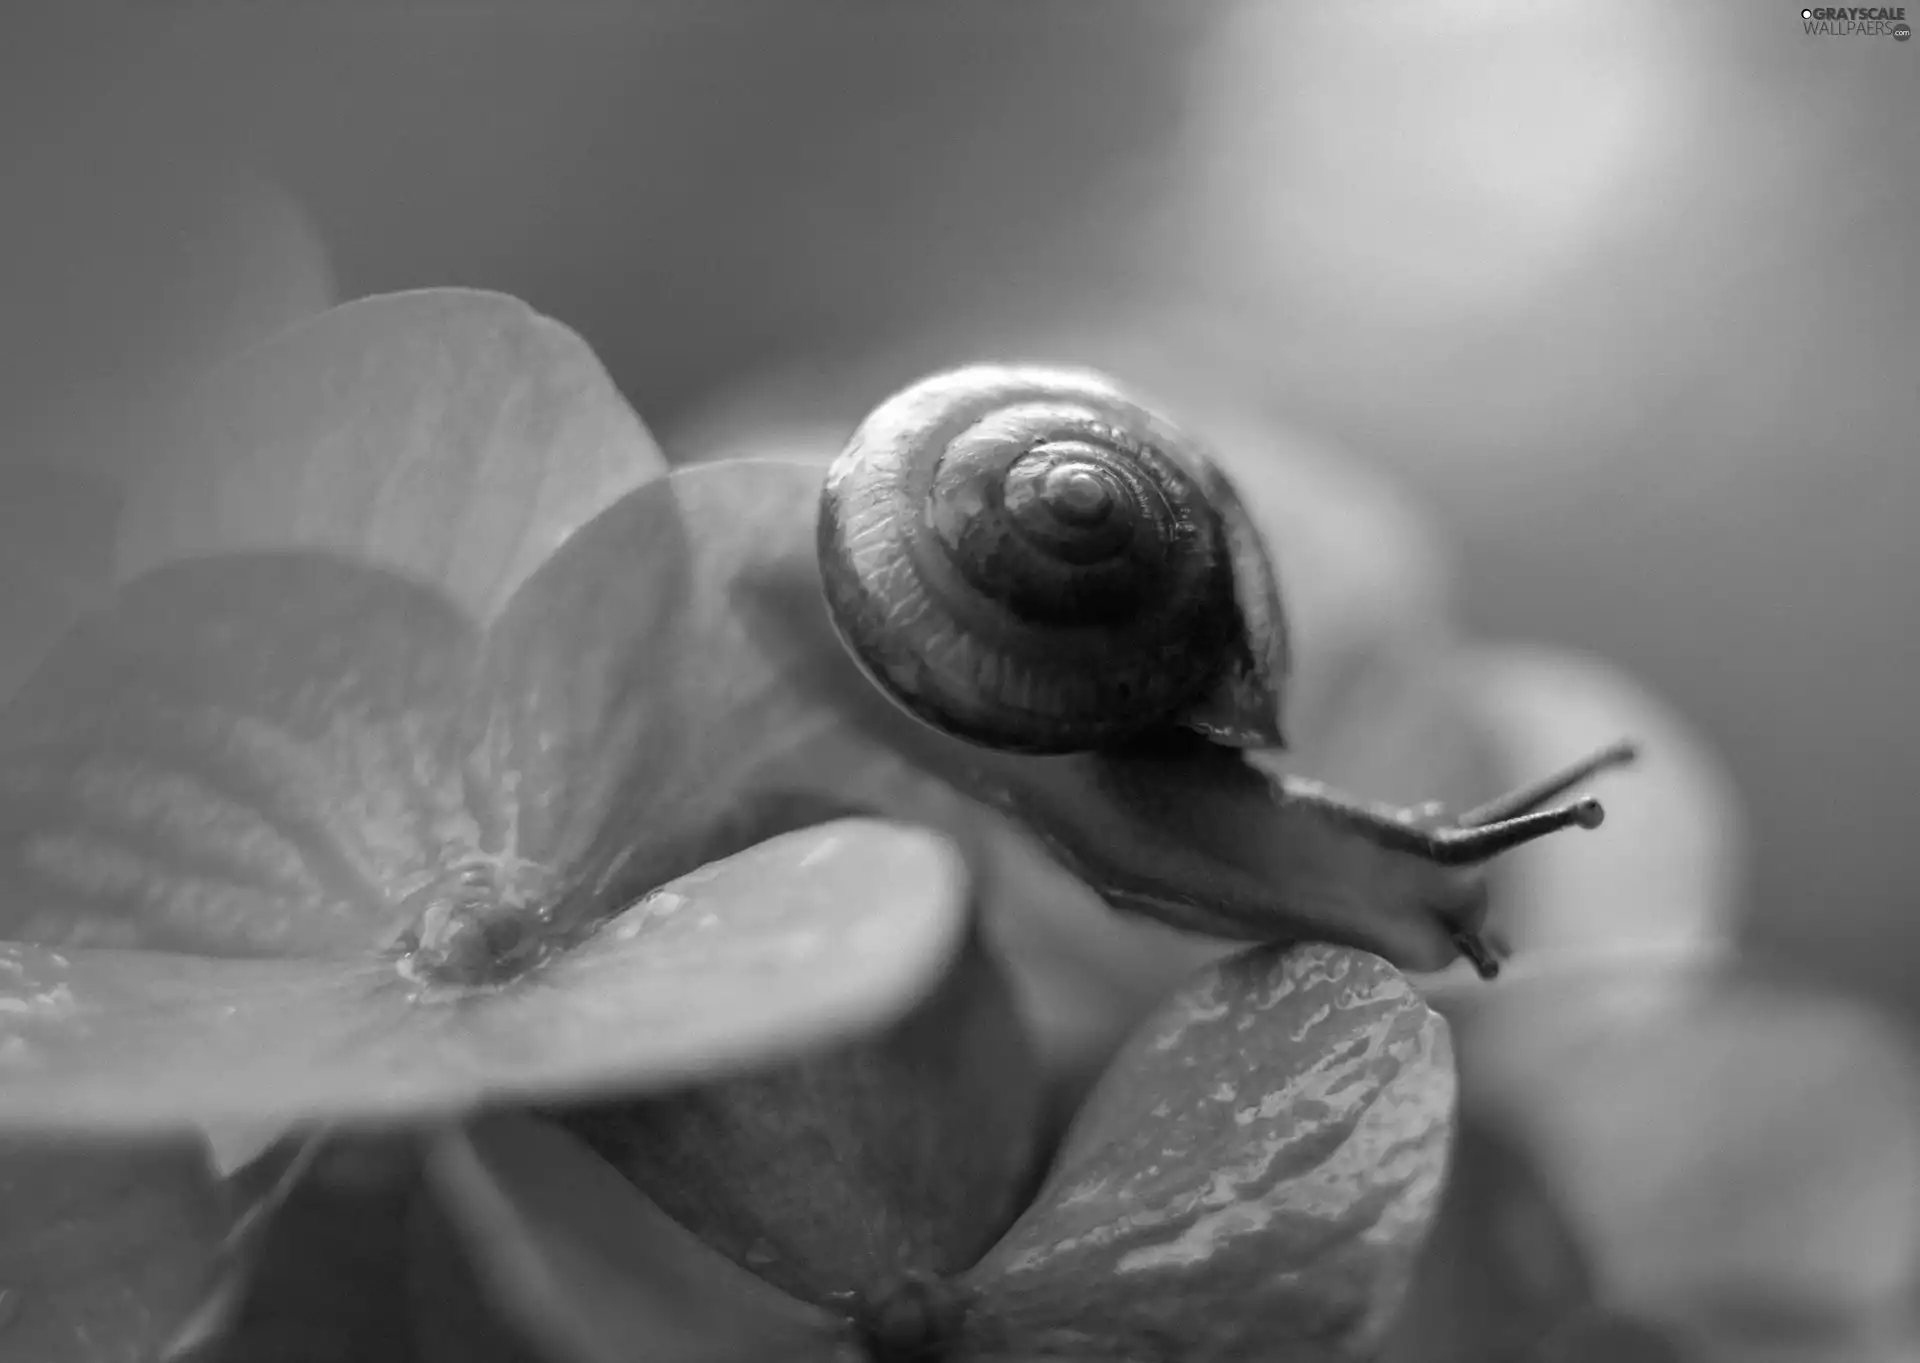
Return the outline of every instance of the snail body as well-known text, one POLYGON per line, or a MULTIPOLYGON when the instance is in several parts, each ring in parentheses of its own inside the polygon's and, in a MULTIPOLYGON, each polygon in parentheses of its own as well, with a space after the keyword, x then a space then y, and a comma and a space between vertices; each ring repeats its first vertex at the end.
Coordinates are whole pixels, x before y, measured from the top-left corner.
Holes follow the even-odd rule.
POLYGON ((868 417, 829 472, 821 500, 818 552, 830 613, 844 643, 876 685, 911 713, 944 732, 1001 751, 1057 755, 1120 746, 1154 731, 1180 726, 1232 746, 1280 747, 1288 648, 1284 609, 1271 562, 1233 488, 1188 437, 1098 375, 1070 370, 979 365, 934 376, 897 393, 868 417))
POLYGON ((1497 952, 1479 936, 1487 901, 1479 864, 1559 828, 1598 826, 1604 811, 1592 796, 1546 807, 1580 781, 1632 758, 1632 745, 1617 743, 1454 821, 1436 807, 1396 808, 1350 798, 1305 779, 1273 775, 1246 761, 1246 749, 1280 749, 1290 656, 1285 608, 1270 552, 1230 481, 1197 441, 1100 374, 1074 369, 978 364, 922 378, 875 407, 830 467, 819 498, 815 550, 825 610, 844 649, 876 689, 917 720, 977 756, 942 762, 973 794, 1012 816, 1112 905, 1210 935, 1259 941, 1308 938, 1364 946, 1411 970, 1437 970, 1462 954, 1487 978, 1498 972, 1497 952))

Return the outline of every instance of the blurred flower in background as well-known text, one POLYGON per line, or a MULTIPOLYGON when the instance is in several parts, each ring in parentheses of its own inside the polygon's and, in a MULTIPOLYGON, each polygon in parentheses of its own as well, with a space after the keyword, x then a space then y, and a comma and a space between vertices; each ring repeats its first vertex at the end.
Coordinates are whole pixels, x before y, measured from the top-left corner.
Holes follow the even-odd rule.
MULTIPOLYGON (((1627 730, 1646 742, 1648 762, 1609 789, 1607 829, 1518 855, 1500 888, 1522 961, 1501 986, 1432 985, 1457 1028, 1468 1124, 1448 1208, 1394 1358, 1665 1358, 1890 1363, 1915 1357, 1916 1101, 1908 1030, 1863 1000, 1907 994, 1919 945, 1902 833, 1920 748, 1909 700, 1920 648, 1912 610, 1920 296, 1909 261, 1920 211, 1909 45, 1806 38, 1789 11, 1603 3, 1287 6, 1248 4, 977 12, 743 5, 727 19, 426 11, 397 20, 207 11, 116 37, 48 26, 45 45, 10 44, 9 108, 8 181, 36 186, 7 224, 8 287, 5 458, 53 469, 11 505, 95 507, 137 445, 139 403, 186 370, 339 292, 458 282, 510 289, 581 328, 676 458, 831 447, 887 386, 968 354, 1020 351, 1108 366, 1213 437, 1275 523, 1301 633, 1300 765, 1382 797, 1466 799, 1627 730), (1459 643, 1461 633, 1582 650, 1459 643)), ((1210 948, 1145 929, 1034 942, 1025 985, 1087 1067, 1210 948)), ((81 510, 23 517, 16 560, 54 585, 7 636, 39 639, 97 581, 81 510)))
MULTIPOLYGON (((147 455, 150 429, 176 388, 221 358, 331 304, 335 296, 330 262, 306 213, 282 187, 236 163, 220 145, 103 81, 69 81, 58 65, 5 83, 6 128, 0 164, 10 210, 0 217, 0 296, 6 299, 0 386, 0 559, 8 589, 0 604, 0 692, 10 691, 67 620, 98 600, 109 579, 112 523, 122 481, 147 455)), ((8 61, 32 60, 33 43, 10 46, 8 61)))

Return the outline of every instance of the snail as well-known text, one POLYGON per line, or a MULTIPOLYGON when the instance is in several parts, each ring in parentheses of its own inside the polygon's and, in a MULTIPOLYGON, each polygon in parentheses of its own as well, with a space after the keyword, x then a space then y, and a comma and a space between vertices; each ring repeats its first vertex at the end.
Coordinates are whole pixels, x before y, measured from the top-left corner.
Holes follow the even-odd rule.
POLYGON ((1250 753, 1281 750, 1290 652, 1284 596, 1270 554, 1230 479, 1197 441, 1104 376, 1083 370, 975 364, 910 384, 872 411, 828 470, 818 506, 817 549, 822 590, 835 633, 868 682, 914 720, 972 753, 953 762, 973 791, 1016 817, 1112 904, 1212 934, 1266 941, 1298 934, 1370 947, 1409 969, 1437 969, 1463 954, 1486 979, 1498 974, 1500 951, 1481 934, 1486 901, 1477 868, 1500 853, 1562 828, 1599 826, 1604 810, 1593 797, 1550 803, 1600 770, 1632 760, 1632 744, 1620 742, 1451 822, 1437 806, 1404 809, 1360 801, 1299 777, 1274 775, 1248 760, 1250 753))

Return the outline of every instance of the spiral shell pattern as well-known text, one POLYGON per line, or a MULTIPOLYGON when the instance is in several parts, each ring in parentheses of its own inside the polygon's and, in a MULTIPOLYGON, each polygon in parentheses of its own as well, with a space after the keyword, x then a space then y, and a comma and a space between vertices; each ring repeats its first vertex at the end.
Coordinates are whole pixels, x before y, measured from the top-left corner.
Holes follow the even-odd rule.
POLYGON ((1239 515, 1237 500, 1216 496, 1218 477, 1182 434, 1098 376, 1070 370, 979 366, 933 376, 902 391, 873 411, 828 473, 819 522, 819 554, 829 609, 845 643, 877 684, 912 713, 950 734, 1004 751, 1063 753, 1104 748, 1169 725, 1219 687, 1223 676, 1246 661, 1245 623, 1236 592, 1236 554, 1250 537, 1232 532, 1222 512, 1239 515))

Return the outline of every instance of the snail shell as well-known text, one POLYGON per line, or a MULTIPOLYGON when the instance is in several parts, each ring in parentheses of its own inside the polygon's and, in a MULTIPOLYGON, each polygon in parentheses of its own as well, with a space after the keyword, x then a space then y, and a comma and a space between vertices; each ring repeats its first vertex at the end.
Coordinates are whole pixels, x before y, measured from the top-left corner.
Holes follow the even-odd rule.
POLYGON ((953 736, 1000 750, 1038 754, 1105 750, 1180 726, 1233 746, 1279 746, 1288 652, 1284 611, 1272 563, 1232 485, 1191 439, 1098 374, 1076 370, 979 365, 937 374, 898 392, 868 415, 828 473, 819 511, 818 551, 828 609, 843 642, 877 686, 916 717, 953 736))

